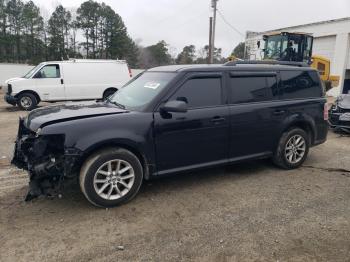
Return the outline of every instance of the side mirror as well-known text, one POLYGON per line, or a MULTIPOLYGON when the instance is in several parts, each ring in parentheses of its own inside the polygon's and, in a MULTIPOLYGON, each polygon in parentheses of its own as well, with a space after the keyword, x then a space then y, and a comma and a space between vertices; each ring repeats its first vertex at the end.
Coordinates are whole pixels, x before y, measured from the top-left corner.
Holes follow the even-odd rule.
POLYGON ((179 113, 183 113, 187 112, 187 103, 186 103, 183 101, 175 100, 171 100, 173 101, 169 101, 162 106, 161 109, 167 112, 179 113))

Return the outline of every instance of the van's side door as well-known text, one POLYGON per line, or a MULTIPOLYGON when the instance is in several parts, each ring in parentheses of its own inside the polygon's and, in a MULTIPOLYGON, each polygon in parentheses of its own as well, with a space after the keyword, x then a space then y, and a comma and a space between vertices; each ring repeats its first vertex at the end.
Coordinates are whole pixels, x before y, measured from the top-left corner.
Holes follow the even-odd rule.
POLYGON ((216 164, 227 163, 228 156, 229 126, 229 116, 228 107, 225 102, 225 98, 223 86, 223 78, 221 73, 202 74, 200 73, 191 73, 186 80, 175 89, 165 101, 178 100, 186 101, 188 107, 188 111, 184 113, 165 113, 160 110, 154 113, 154 124, 158 174, 163 174, 216 164))
POLYGON ((237 71, 229 73, 227 82, 228 84, 228 90, 230 114, 230 160, 233 161, 247 158, 263 156, 270 153, 274 150, 279 138, 280 128, 279 124, 282 117, 283 118, 283 111, 279 111, 279 104, 278 100, 279 92, 276 72, 266 72, 262 71, 252 72, 244 72, 237 71))
POLYGON ((43 101, 54 101, 65 100, 65 91, 62 73, 61 69, 59 64, 49 64, 42 67, 33 77, 35 80, 35 90, 40 96, 43 101))

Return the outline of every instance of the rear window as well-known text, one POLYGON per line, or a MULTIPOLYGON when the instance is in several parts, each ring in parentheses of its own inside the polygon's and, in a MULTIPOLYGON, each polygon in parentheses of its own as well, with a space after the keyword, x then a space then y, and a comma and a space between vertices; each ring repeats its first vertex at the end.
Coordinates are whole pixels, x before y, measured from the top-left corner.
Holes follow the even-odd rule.
POLYGON ((278 99, 278 94, 277 81, 275 76, 231 76, 229 85, 230 89, 230 103, 236 104, 239 103, 245 103, 254 102, 269 101, 278 99))
POLYGON ((310 98, 314 97, 318 97, 322 96, 322 87, 320 84, 320 80, 317 72, 313 71, 281 71, 281 79, 282 83, 281 88, 281 98, 284 99, 310 98))

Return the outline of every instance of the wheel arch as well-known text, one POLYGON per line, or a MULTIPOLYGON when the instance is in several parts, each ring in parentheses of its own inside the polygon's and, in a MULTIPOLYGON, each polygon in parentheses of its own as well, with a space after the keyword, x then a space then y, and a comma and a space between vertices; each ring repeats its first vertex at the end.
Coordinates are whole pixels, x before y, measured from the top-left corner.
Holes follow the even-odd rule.
POLYGON ((27 93, 29 93, 35 96, 37 100, 38 104, 41 100, 41 99, 38 93, 32 90, 24 90, 15 95, 16 99, 17 98, 22 94, 27 93))
POLYGON ((97 152, 105 149, 116 148, 121 148, 129 151, 135 155, 139 160, 142 166, 144 173, 144 180, 148 180, 150 176, 147 159, 144 153, 138 148, 132 145, 126 143, 122 143, 118 141, 104 141, 87 149, 80 158, 77 164, 78 164, 78 169, 80 170, 85 161, 92 155, 97 152))
POLYGON ((310 145, 313 145, 315 141, 316 135, 316 129, 315 125, 313 121, 309 119, 294 119, 294 120, 285 125, 285 127, 283 130, 282 134, 287 131, 293 128, 299 128, 305 131, 309 136, 310 141, 310 145))
POLYGON ((107 92, 110 91, 114 91, 114 92, 118 91, 118 88, 114 87, 107 87, 109 88, 105 89, 102 95, 103 98, 107 92))

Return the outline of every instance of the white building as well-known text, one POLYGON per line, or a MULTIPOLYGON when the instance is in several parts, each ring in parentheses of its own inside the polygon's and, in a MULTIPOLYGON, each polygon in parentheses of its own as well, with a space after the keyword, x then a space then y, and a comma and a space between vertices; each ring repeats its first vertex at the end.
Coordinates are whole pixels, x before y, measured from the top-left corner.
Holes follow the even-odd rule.
POLYGON ((308 24, 289 27, 270 30, 271 31, 259 32, 254 32, 248 31, 246 37, 246 43, 248 52, 247 55, 250 60, 261 60, 262 50, 258 49, 257 42, 259 39, 261 42, 261 49, 265 45, 262 39, 263 35, 269 33, 277 31, 292 32, 304 32, 313 34, 314 39, 313 50, 313 54, 317 55, 321 55, 331 60, 331 74, 340 76, 340 87, 337 92, 343 91, 347 93, 350 89, 350 17, 326 21, 325 21, 308 24))

